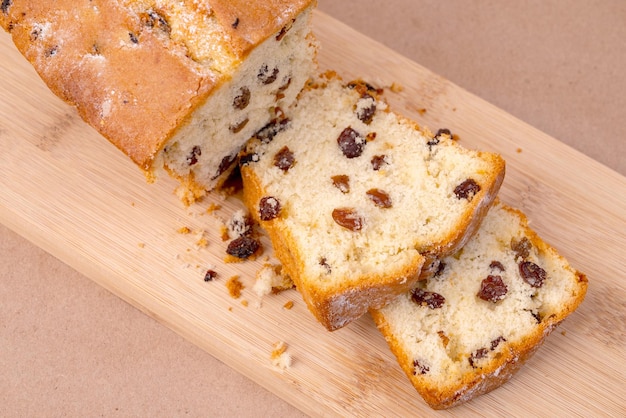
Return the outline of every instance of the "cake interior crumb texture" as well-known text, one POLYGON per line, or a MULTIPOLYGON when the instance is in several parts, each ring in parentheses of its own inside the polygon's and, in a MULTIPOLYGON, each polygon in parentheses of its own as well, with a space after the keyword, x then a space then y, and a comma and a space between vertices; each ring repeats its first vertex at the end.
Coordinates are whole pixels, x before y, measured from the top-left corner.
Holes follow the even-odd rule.
POLYGON ((539 346, 547 335, 583 301, 587 287, 587 279, 528 228, 525 215, 499 202, 490 209, 477 233, 458 253, 444 259, 440 273, 434 277, 418 284, 418 298, 413 291, 406 293, 387 306, 372 313, 403 368, 417 389, 431 406, 438 409, 456 405, 497 387, 509 378, 539 346), (529 284, 520 270, 521 263, 532 263, 544 271, 543 280, 530 280, 534 285, 529 284), (479 296, 484 279, 496 277, 505 290, 488 293, 487 301, 479 296), (434 295, 440 295, 439 303, 432 303, 434 295), (428 304, 424 295, 431 295, 428 304))
POLYGON ((259 222, 268 230, 277 254, 313 312, 329 328, 340 327, 366 312, 368 306, 381 306, 394 296, 408 289, 417 278, 427 255, 445 255, 463 244, 472 227, 493 200, 504 175, 504 162, 498 155, 465 149, 444 134, 437 137, 387 109, 387 105, 373 91, 365 92, 361 84, 347 87, 334 75, 328 73, 304 90, 279 131, 270 138, 251 141, 242 158, 242 173, 244 181, 244 199, 252 214, 259 218, 263 197, 281 211, 276 218, 259 222), (481 186, 461 198, 455 190, 469 179, 481 186), (345 144, 340 144, 340 137, 347 137, 345 144))

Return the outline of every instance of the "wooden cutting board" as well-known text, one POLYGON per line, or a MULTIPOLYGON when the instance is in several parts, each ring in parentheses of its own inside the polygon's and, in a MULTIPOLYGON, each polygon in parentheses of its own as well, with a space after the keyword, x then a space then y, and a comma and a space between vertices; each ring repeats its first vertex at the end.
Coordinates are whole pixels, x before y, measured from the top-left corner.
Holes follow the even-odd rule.
MULTIPOLYGON (((550 338, 534 358, 506 385, 465 405, 437 414, 426 406, 400 370, 370 318, 366 317, 332 334, 315 322, 295 290, 259 299, 251 289, 264 259, 235 264, 223 263, 225 244, 220 237, 221 223, 243 206, 237 198, 212 197, 190 208, 183 207, 172 192, 176 183, 163 176, 154 184, 147 184, 142 173, 122 154, 77 117, 74 110, 50 93, 4 32, 0 40, 0 221, 74 268, 292 404, 312 415, 406 416, 463 415, 622 416, 626 414, 626 281, 626 178, 609 169, 321 13, 315 13, 315 32, 322 45, 319 60, 322 68, 332 68, 346 79, 361 77, 380 87, 401 86, 403 90, 384 94, 392 107, 429 128, 449 127, 466 147, 498 152, 507 160, 507 176, 501 192, 502 200, 525 211, 537 232, 590 277, 590 286, 586 301, 550 338), (271 366, 270 357, 274 342, 285 341, 294 363, 285 372, 271 366), (232 299, 224 283, 236 274, 245 287, 241 299, 232 299), (219 278, 209 283, 202 280, 208 267, 217 270, 219 278), (222 208, 210 214, 207 209, 214 202, 222 208), (288 301, 296 302, 291 310, 283 308, 288 301), (199 245, 203 237, 209 245, 199 245)), ((264 253, 273 260, 267 239, 264 253)))

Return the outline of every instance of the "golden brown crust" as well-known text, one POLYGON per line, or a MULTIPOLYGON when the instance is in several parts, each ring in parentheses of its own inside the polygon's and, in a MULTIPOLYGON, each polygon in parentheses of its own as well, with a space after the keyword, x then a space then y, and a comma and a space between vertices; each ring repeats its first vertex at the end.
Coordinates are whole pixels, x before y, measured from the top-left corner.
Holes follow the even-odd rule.
MULTIPOLYGON (((169 40, 167 29, 155 24, 146 24, 145 17, 115 2, 99 0, 58 0, 54 2, 14 0, 0 10, 0 23, 4 29, 10 32, 18 49, 31 63, 42 79, 54 93, 70 104, 76 106, 80 115, 99 132, 125 153, 144 170, 150 170, 155 157, 174 132, 226 77, 193 60, 184 46, 169 40)), ((229 50, 242 59, 253 47, 276 32, 314 1, 309 0, 257 2, 230 1, 222 0, 211 3, 216 18, 223 24, 224 39, 232 39, 229 50), (241 16, 238 28, 233 28, 230 18, 236 15, 241 16)))
POLYGON ((286 26, 288 27, 296 16, 306 8, 317 3, 317 0, 274 0, 259 2, 252 2, 245 0, 213 0, 210 5, 214 12, 216 17, 232 41, 233 50, 243 58, 254 47, 286 26))

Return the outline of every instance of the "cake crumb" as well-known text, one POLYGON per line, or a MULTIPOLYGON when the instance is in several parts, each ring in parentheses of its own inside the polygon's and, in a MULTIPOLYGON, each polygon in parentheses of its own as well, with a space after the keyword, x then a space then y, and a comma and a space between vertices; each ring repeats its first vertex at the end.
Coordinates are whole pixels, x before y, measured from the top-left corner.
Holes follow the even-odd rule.
POLYGON ((218 274, 215 270, 211 269, 208 269, 205 274, 204 279, 205 282, 208 282, 213 280, 217 278, 218 274))
POLYGON ((566 330, 562 330, 561 333, 563 336, 566 336, 566 332, 567 334, 566 330))
POLYGON ((518 153, 522 153, 522 148, 517 148, 516 151, 518 153))
POLYGON ((390 87, 390 91, 394 92, 395 93, 399 93, 403 91, 404 89, 405 88, 401 85, 393 81, 390 87))
POLYGON ((224 241, 228 241, 230 237, 228 227, 224 224, 223 223, 220 227, 220 236, 223 242, 224 241))
POLYGON ((138 242, 138 246, 139 248, 143 248, 145 247, 145 243, 141 242, 139 244, 138 242))
POLYGON ((210 214, 215 212, 221 209, 222 206, 218 204, 214 203, 210 203, 207 208, 206 211, 206 212, 210 214))
POLYGON ((270 357, 272 365, 283 370, 284 370, 290 367, 292 363, 292 359, 290 354, 286 351, 288 347, 286 343, 282 341, 277 341, 279 342, 274 343, 272 352, 270 357))
POLYGON ((178 229, 177 232, 181 234, 187 234, 191 233, 191 229, 189 227, 183 226, 178 229))
POLYGON ((196 246, 200 248, 204 248, 208 246, 208 240, 204 237, 202 237, 196 241, 196 246))
POLYGON ((266 262, 257 273, 255 283, 253 289, 258 296, 262 297, 271 293, 278 293, 281 291, 293 288, 294 284, 290 278, 282 273, 282 265, 266 262))
POLYGON ((248 300, 245 299, 241 301, 242 306, 247 307, 249 306, 249 304, 248 300))
POLYGON ((229 278, 226 283, 226 286, 229 292, 229 295, 234 299, 238 299, 241 295, 241 293, 244 288, 244 287, 240 280, 238 275, 236 275, 229 278))
POLYGON ((425 108, 421 108, 417 109, 417 112, 421 115, 423 116, 427 111, 427 109, 425 108))
POLYGON ((294 304, 294 302, 290 300, 291 301, 287 301, 283 306, 284 309, 289 310, 293 308, 294 304))

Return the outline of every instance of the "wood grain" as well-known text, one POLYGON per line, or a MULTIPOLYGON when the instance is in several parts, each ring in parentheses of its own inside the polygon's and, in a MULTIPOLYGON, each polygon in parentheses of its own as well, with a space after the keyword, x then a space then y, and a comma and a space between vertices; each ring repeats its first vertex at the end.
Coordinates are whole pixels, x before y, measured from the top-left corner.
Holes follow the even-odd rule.
MULTIPOLYGON (((72 109, 50 93, 25 60, 15 50, 8 35, 0 35, 2 93, 0 97, 0 221, 87 276, 247 376, 311 415, 418 416, 434 415, 406 380, 370 319, 364 318, 346 328, 330 334, 314 321, 295 290, 259 300, 251 288, 263 260, 234 264, 223 263, 225 244, 220 238, 220 225, 243 205, 236 197, 223 200, 216 195, 191 208, 184 208, 173 194, 174 182, 163 175, 155 184, 147 184, 141 172, 126 157, 80 120, 72 109), (295 363, 286 372, 272 368, 269 357, 275 341, 286 341, 295 363), (236 274, 246 287, 240 300, 230 298, 224 282, 236 274), (209 284, 202 280, 207 267, 216 269, 221 276, 209 284), (213 202, 223 207, 212 215, 205 210, 213 202), (206 248, 196 245, 201 234, 210 242, 206 248), (282 305, 292 299, 296 305, 287 311, 282 305), (189 235, 178 232, 184 225, 192 231, 189 235)), ((379 86, 401 85, 402 92, 385 94, 392 107, 429 128, 449 127, 465 146, 502 153, 507 162, 507 175, 501 194, 502 200, 525 211, 537 231, 590 277, 588 299, 549 339, 536 356, 505 386, 468 404, 436 415, 544 415, 616 416, 626 414, 625 372, 626 316, 626 263, 622 254, 626 246, 626 179, 583 155, 321 13, 315 13, 315 32, 322 45, 320 66, 338 71, 345 79, 361 77, 379 86)), ((272 257, 269 243, 265 240, 265 255, 272 257)))

